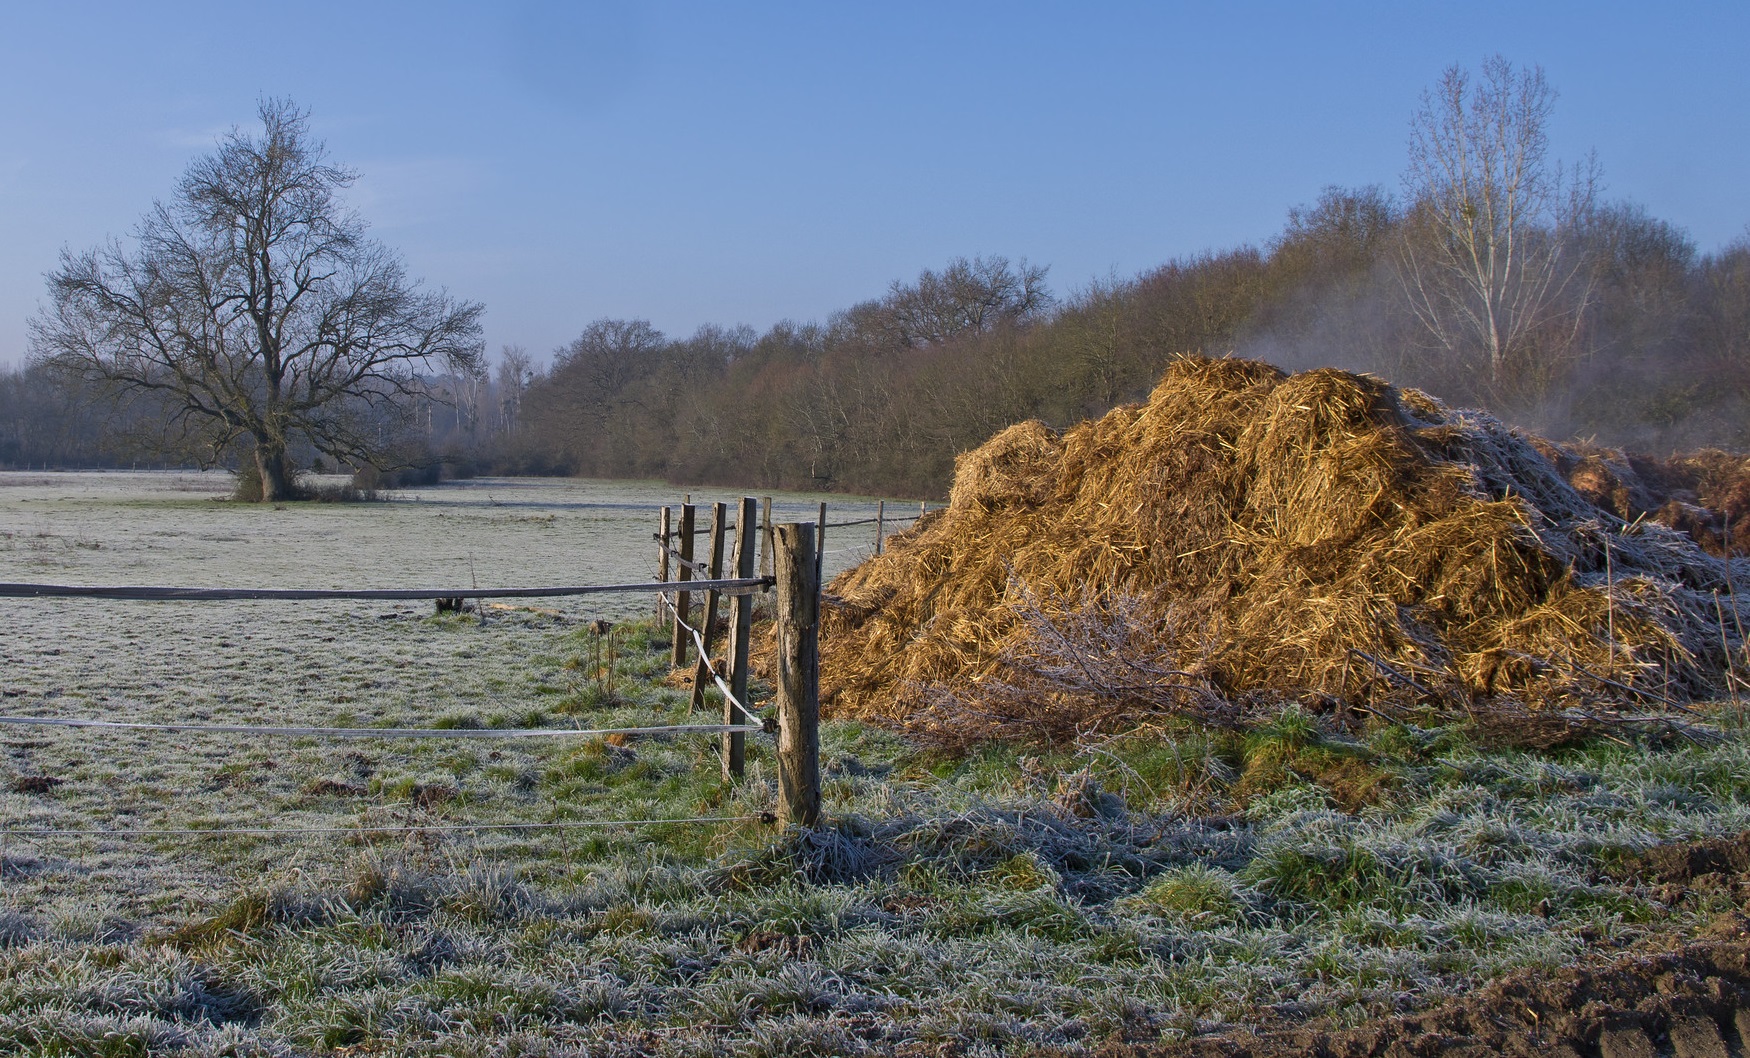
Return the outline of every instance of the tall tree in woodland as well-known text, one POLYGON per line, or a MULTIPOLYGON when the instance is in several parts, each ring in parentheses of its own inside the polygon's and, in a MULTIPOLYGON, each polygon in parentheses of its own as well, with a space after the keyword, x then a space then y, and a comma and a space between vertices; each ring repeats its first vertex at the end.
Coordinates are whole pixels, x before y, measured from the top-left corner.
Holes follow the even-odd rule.
POLYGON ((637 459, 637 435, 651 411, 644 385, 659 368, 669 340, 647 320, 601 319, 591 322, 579 337, 555 353, 554 363, 539 386, 530 389, 522 408, 530 440, 561 456, 565 464, 578 472, 601 475, 630 474, 637 459))
POLYGON ((262 501, 282 500, 293 493, 291 446, 300 440, 344 463, 365 464, 382 459, 389 421, 422 390, 420 372, 436 366, 473 373, 480 358, 480 305, 421 290, 392 251, 365 237, 365 224, 337 198, 355 174, 327 162, 324 146, 309 137, 307 115, 287 100, 261 103, 259 138, 236 130, 185 172, 170 202, 156 204, 139 225, 133 250, 116 243, 80 253, 65 252, 48 280, 51 303, 31 324, 33 357, 73 376, 162 408, 166 433, 214 458, 237 445, 247 446, 260 477, 262 501))
POLYGON ((1023 323, 1036 317, 1051 306, 1054 299, 1045 284, 1048 267, 1031 265, 1024 259, 1012 265, 1005 257, 954 258, 941 273, 925 269, 914 284, 893 283, 884 298, 852 307, 839 320, 840 329, 891 349, 937 345, 966 336, 983 334, 1003 323, 1023 323))
POLYGON ((526 349, 518 345, 506 345, 501 348, 495 379, 498 393, 499 407, 496 430, 507 435, 515 431, 520 420, 523 396, 534 380, 533 359, 526 349))
POLYGON ((1507 395, 1523 377, 1544 371, 1574 343, 1591 292, 1592 276, 1574 235, 1593 207, 1598 176, 1592 160, 1567 171, 1549 160, 1547 127, 1556 96, 1540 67, 1518 70, 1498 55, 1485 61, 1477 81, 1458 65, 1447 69, 1436 86, 1425 93, 1413 118, 1408 167, 1403 180, 1411 206, 1398 256, 1398 275, 1421 328, 1463 371, 1486 379, 1495 395, 1507 395))
MULTIPOLYGON (((1694 278, 1691 299, 1696 311, 1694 340, 1709 376, 1741 400, 1750 403, 1750 228, 1745 233, 1718 253, 1710 255, 1702 262, 1694 278)), ((1744 427, 1740 426, 1740 439, 1745 435, 1744 427)))

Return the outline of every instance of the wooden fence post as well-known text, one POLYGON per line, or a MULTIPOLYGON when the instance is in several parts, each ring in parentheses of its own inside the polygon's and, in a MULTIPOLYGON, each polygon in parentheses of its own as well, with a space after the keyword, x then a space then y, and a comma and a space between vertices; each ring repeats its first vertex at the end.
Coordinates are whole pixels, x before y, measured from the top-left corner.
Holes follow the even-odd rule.
POLYGON ((817 588, 819 585, 824 568, 827 505, 824 501, 819 503, 816 527, 816 554, 817 588))
MULTIPOLYGON (((711 682, 712 671, 710 653, 720 594, 717 589, 708 589, 700 633, 703 645, 695 668, 689 713, 702 706, 706 683, 711 682)), ((709 580, 722 579, 726 504, 718 502, 712 505, 710 536, 709 580)))
MULTIPOLYGON (((685 665, 687 645, 690 641, 690 635, 684 626, 690 619, 690 594, 682 590, 674 595, 675 624, 673 630, 671 660, 672 667, 679 669, 685 665)), ((690 502, 681 506, 678 550, 680 558, 677 580, 684 582, 692 579, 690 563, 694 555, 694 537, 696 509, 690 502)))
MULTIPOLYGON (((734 700, 746 704, 748 696, 749 662, 753 604, 753 595, 738 594, 731 597, 727 653, 730 660, 729 683, 734 700)), ((755 549, 758 545, 757 502, 753 497, 743 497, 738 511, 733 562, 735 578, 744 579, 753 577, 755 568, 755 549)), ((745 770, 745 733, 727 731, 723 744, 723 775, 726 782, 741 778, 745 770)), ((750 723, 750 717, 738 709, 734 702, 726 701, 724 707, 724 724, 740 726, 750 723)))
POLYGON ((819 658, 818 650, 819 570, 813 524, 790 523, 776 526, 775 570, 777 594, 778 671, 777 676, 779 818, 786 823, 812 827, 820 817, 818 686, 819 658))
MULTIPOLYGON (((670 563, 669 547, 672 534, 672 508, 665 506, 660 509, 658 540, 659 549, 658 558, 658 581, 665 582, 669 581, 670 563)), ((667 612, 665 604, 667 596, 659 592, 655 603, 656 617, 659 623, 665 618, 667 612)))
POLYGON ((763 578, 773 575, 773 534, 772 511, 773 502, 772 497, 766 496, 761 499, 762 508, 760 525, 761 529, 760 544, 759 576, 763 578))

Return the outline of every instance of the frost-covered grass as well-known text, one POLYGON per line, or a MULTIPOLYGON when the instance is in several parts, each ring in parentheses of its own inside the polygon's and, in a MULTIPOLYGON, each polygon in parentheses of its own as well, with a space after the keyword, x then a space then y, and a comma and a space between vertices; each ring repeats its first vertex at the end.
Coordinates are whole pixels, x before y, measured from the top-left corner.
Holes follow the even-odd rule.
MULTIPOLYGON (((60 1054, 713 1054, 888 1053, 907 1043, 987 1054, 1179 1035, 1277 1015, 1359 1018, 1437 996, 1511 967, 1568 963, 1587 947, 1695 925, 1711 907, 1670 908, 1604 877, 1608 867, 1657 842, 1750 829, 1750 770, 1743 713, 1722 705, 1719 743, 1624 746, 1606 743, 1545 755, 1486 749, 1458 730, 1392 726, 1350 738, 1296 713, 1242 739, 1171 730, 1051 754, 992 748, 960 759, 928 756, 889 733, 846 722, 824 727, 826 827, 789 834, 744 818, 773 804, 769 742, 752 737, 747 781, 725 787, 708 737, 335 743, 0 728, 0 826, 79 829, 241 826, 341 828, 315 836, 9 838, 0 855, 0 1051, 60 1054), (359 824, 602 821, 698 816, 736 822, 563 830, 349 834, 359 824)), ((594 668, 588 609, 437 617, 422 607, 9 602, 0 712, 339 725, 600 727, 685 720, 684 691, 666 685, 659 634, 623 623, 612 680, 594 668)), ((481 584, 605 578, 563 560, 609 547, 580 508, 554 506, 549 526, 493 521, 535 509, 424 501, 264 512, 205 499, 42 500, 39 486, 0 488, 0 580, 48 579, 33 562, 48 555, 68 580, 133 582, 455 584, 458 557, 473 552, 481 584), (264 537, 305 556, 280 570, 247 557, 264 537)), ((647 571, 648 509, 671 497, 628 500, 629 563, 647 571)))

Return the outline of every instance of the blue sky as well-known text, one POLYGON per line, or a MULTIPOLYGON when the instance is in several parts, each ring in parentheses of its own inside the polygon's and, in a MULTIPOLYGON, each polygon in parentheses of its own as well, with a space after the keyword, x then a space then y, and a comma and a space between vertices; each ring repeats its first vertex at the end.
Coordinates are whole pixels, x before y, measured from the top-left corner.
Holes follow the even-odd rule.
POLYGON ((1180 255, 1269 239, 1291 208, 1330 184, 1398 187, 1409 118, 1420 94, 1454 61, 1475 68, 1489 53, 1543 66, 1561 95, 1552 129, 1555 153, 1568 160, 1595 148, 1610 198, 1632 200, 1683 228, 1707 251, 1743 235, 1750 220, 1750 4, 1546 3, 826 3, 330 3, 0 3, 0 363, 23 358, 26 326, 59 251, 121 237, 229 127, 250 124, 263 94, 303 104, 334 159, 363 172, 348 199, 427 282, 485 304, 488 346, 518 343, 543 358, 599 316, 642 317, 676 337, 703 325, 818 319, 959 255, 998 254, 1045 264, 1059 293, 1108 275, 1129 276, 1180 255))

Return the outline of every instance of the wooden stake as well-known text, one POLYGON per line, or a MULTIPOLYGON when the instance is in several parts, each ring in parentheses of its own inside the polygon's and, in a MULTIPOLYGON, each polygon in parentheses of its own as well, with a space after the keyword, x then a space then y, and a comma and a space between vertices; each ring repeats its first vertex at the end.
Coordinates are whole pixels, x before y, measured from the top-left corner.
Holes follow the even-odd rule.
POLYGON ((1608 530, 1603 537, 1606 562, 1607 584, 1607 640, 1608 658, 1606 677, 1614 679, 1615 631, 1614 612, 1614 583, 1612 557, 1608 530))
POLYGON ((878 557, 883 551, 884 525, 884 500, 879 500, 877 509, 875 553, 878 557))
POLYGON ((761 499, 762 507, 760 525, 761 530, 760 543, 759 577, 772 577, 773 567, 773 549, 774 545, 772 515, 773 500, 769 495, 761 499))
POLYGON ((775 527, 777 549, 775 553, 779 649, 777 681, 779 818, 798 826, 813 826, 820 818, 818 726, 818 606, 819 572, 815 526, 804 523, 789 523, 775 527))
POLYGON ((823 501, 818 506, 815 541, 816 545, 816 557, 817 587, 819 583, 820 574, 824 570, 825 538, 827 511, 827 504, 823 501))
MULTIPOLYGON (((731 693, 738 702, 747 703, 753 602, 752 595, 739 594, 731 597, 727 651, 730 661, 729 682, 731 693)), ((751 578, 754 574, 758 534, 755 522, 758 501, 751 497, 743 497, 737 517, 733 564, 735 578, 751 578)), ((741 778, 745 770, 745 733, 727 731, 723 744, 723 775, 726 782, 741 778)), ((723 722, 727 725, 742 725, 750 722, 749 717, 740 711, 733 702, 725 701, 723 722)))
MULTIPOLYGON (((670 556, 669 551, 672 534, 672 508, 665 506, 660 509, 658 541, 659 546, 658 559, 658 581, 667 582, 670 578, 670 556)), ((659 622, 666 617, 665 595, 659 593, 655 604, 656 616, 659 622)))
MULTIPOLYGON (((690 619, 690 594, 683 591, 674 595, 675 624, 673 630, 671 660, 672 668, 682 668, 686 663, 690 635, 682 624, 690 619)), ((684 582, 692 579, 690 564, 694 556, 694 534, 696 519, 696 508, 689 502, 681 506, 678 550, 680 558, 677 580, 684 582)))
POLYGON ((1723 516, 1723 534, 1724 568, 1729 600, 1733 612, 1734 624, 1739 638, 1740 650, 1745 652, 1746 658, 1750 660, 1750 640, 1746 640, 1745 631, 1735 594, 1734 576, 1732 570, 1733 556, 1731 544, 1731 528, 1729 516, 1723 516))
POLYGON ((1733 655, 1728 643, 1727 630, 1718 590, 1712 592, 1719 626, 1722 649, 1726 659, 1728 687, 1734 706, 1738 705, 1738 680, 1736 676, 1733 655))
MULTIPOLYGON (((697 710, 702 704, 706 685, 712 681, 710 654, 720 592, 711 588, 707 593, 703 623, 700 629, 703 646, 694 673, 692 694, 689 712, 697 710)), ((726 504, 719 502, 712 504, 710 539, 709 580, 721 580, 723 564, 726 504)))

